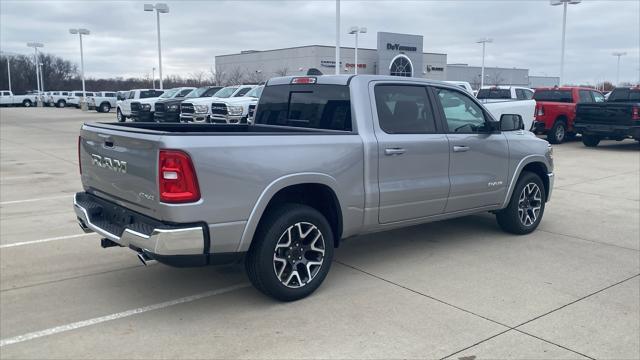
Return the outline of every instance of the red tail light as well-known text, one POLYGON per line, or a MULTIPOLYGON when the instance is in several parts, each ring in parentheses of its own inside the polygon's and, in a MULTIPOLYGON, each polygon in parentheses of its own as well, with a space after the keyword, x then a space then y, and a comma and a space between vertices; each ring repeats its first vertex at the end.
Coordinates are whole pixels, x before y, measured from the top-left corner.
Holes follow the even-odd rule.
POLYGON ((296 77, 291 80, 291 84, 315 84, 317 79, 314 77, 296 77))
POLYGON ((178 203, 195 202, 200 199, 200 193, 197 179, 193 164, 189 155, 182 151, 176 150, 160 150, 159 157, 159 183, 160 201, 168 203, 178 203))
POLYGON ((77 153, 78 157, 78 161, 79 171, 80 175, 82 175, 82 171, 81 156, 80 157, 81 151, 81 136, 78 136, 77 153))
POLYGON ((543 106, 539 106, 536 110, 536 114, 534 115, 539 116, 544 116, 544 110, 543 106))
POLYGON ((632 120, 636 121, 640 121, 640 108, 635 106, 632 109, 632 120))

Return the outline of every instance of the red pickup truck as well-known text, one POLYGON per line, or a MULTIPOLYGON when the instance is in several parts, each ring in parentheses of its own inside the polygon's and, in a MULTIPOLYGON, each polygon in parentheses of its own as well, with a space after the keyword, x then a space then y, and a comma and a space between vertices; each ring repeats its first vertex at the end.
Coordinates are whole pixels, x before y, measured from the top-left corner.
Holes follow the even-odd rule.
POLYGON ((575 87, 555 87, 551 88, 536 88, 533 98, 536 102, 536 106, 533 129, 536 134, 546 134, 549 143, 556 144, 562 143, 566 139, 575 135, 574 124, 576 112, 576 107, 578 103, 601 103, 605 101, 605 97, 602 93, 591 88, 575 87))

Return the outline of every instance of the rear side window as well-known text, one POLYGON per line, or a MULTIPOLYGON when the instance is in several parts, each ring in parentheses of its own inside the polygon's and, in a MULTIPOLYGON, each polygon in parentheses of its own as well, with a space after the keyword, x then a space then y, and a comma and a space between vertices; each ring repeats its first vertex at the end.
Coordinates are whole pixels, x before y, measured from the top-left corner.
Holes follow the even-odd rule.
POLYGON ((435 121, 431 104, 427 95, 427 89, 422 86, 400 85, 377 85, 375 88, 375 96, 377 112, 380 126, 383 131, 390 134, 410 134, 435 133, 435 121))
POLYGON ((632 88, 634 89, 626 88, 617 88, 612 91, 609 97, 608 102, 640 102, 640 88, 632 88))
POLYGON ((80 92, 78 92, 73 94, 75 95, 73 96, 80 97, 82 96, 82 93, 80 92))
POLYGON ((234 95, 234 97, 241 97, 248 93, 252 88, 246 87, 244 88, 243 88, 234 95))
POLYGON ((591 96, 591 92, 586 90, 579 90, 579 102, 582 103, 589 103, 593 102, 593 100, 591 96))
POLYGON ((511 97, 511 93, 509 89, 501 89, 498 88, 494 89, 482 89, 478 91, 477 98, 480 99, 510 99, 511 97))
POLYGON ((534 94, 533 99, 538 101, 555 102, 572 103, 573 101, 572 94, 571 90, 537 90, 534 94))
POLYGON ((255 119, 256 124, 274 125, 331 130, 352 131, 350 95, 348 86, 342 85, 317 85, 277 85, 265 87, 259 102, 255 119))
POLYGON ((63 96, 67 96, 70 94, 67 92, 63 92, 62 94, 63 96))
POLYGON ((116 94, 114 93, 105 93, 104 96, 107 97, 116 97, 116 94))

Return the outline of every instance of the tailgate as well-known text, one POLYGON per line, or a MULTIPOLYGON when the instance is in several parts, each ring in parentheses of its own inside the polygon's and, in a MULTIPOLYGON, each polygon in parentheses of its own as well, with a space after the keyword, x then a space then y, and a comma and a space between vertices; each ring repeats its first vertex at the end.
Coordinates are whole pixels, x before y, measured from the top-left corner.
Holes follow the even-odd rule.
POLYGON ((154 215, 158 202, 157 169, 159 144, 162 134, 149 134, 123 130, 104 129, 85 125, 81 131, 79 147, 79 158, 82 170, 82 182, 85 190, 96 195, 119 203, 123 206, 150 216, 154 215))
POLYGON ((576 123, 581 124, 593 124, 616 125, 621 125, 628 126, 632 125, 632 104, 601 103, 599 104, 578 104, 576 112, 576 123))

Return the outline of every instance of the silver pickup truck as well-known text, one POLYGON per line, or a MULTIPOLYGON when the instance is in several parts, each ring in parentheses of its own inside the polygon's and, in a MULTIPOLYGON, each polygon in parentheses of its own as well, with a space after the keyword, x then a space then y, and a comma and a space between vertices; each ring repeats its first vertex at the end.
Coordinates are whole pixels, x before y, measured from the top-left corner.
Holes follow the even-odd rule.
POLYGON ((498 224, 508 233, 530 234, 539 225, 554 182, 552 150, 547 142, 524 130, 521 116, 506 114, 497 122, 479 102, 457 86, 421 79, 366 75, 346 76, 286 77, 268 80, 256 110, 254 124, 238 125, 147 123, 89 123, 82 125, 78 145, 83 191, 75 194, 74 207, 81 228, 101 234, 103 247, 120 246, 134 250, 143 262, 154 260, 174 266, 192 266, 244 261, 249 278, 258 290, 279 300, 290 301, 308 296, 322 283, 331 266, 334 250, 343 238, 482 212, 495 212, 498 224))

